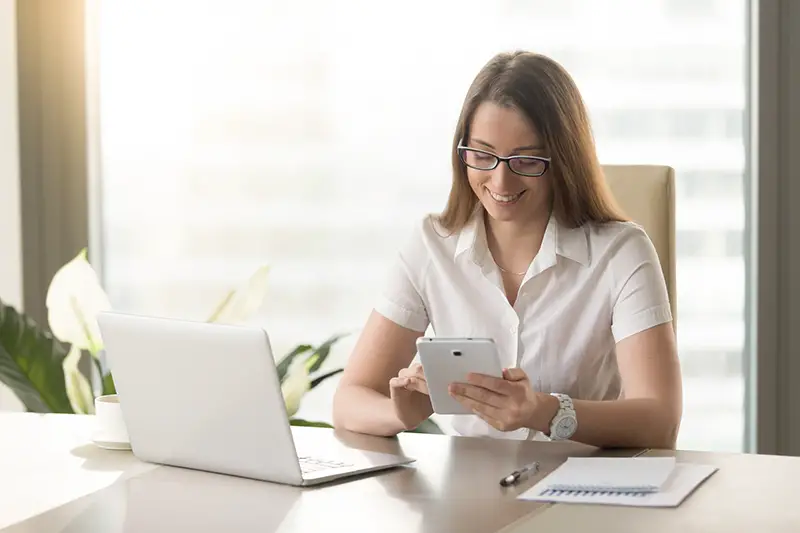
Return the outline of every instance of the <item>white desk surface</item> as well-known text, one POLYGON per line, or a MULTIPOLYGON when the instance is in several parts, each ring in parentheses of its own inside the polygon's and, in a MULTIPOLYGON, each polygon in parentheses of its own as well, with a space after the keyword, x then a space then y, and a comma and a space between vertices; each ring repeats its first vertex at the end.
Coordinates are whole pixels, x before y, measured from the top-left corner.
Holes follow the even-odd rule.
POLYGON ((97 448, 91 441, 93 418, 89 416, 17 413, 0 412, 0 530, 10 525, 54 508, 109 486, 115 482, 153 469, 155 465, 140 462, 129 452, 114 452, 97 448))
POLYGON ((399 439, 383 439, 352 434, 340 435, 347 446, 391 453, 398 447, 419 461, 415 467, 339 483, 332 486, 306 489, 150 464, 137 460, 130 451, 101 450, 91 443, 93 419, 89 416, 0 413, 0 531, 12 533, 67 532, 140 533, 165 530, 209 531, 384 531, 437 533, 446 531, 519 533, 531 531, 590 531, 594 533, 638 531, 693 533, 744 531, 800 532, 800 457, 648 450, 647 455, 676 455, 679 460, 715 464, 721 468, 677 509, 655 509, 569 504, 550 505, 516 500, 516 495, 526 490, 570 456, 606 455, 629 456, 640 450, 599 450, 574 443, 551 443, 402 434, 399 439), (542 472, 516 487, 502 490, 496 482, 512 468, 535 459, 542 461, 542 472))
POLYGON ((561 532, 590 531, 594 533, 736 533, 740 532, 775 533, 800 533, 800 457, 749 454, 651 450, 645 456, 675 456, 679 462, 715 465, 720 469, 707 480, 677 508, 643 508, 599 505, 571 504, 552 505, 534 517, 524 519, 503 530, 502 533, 526 533, 532 531, 561 532))
POLYGON ((93 417, 66 415, 5 414, 0 416, 0 532, 5 533, 150 533, 154 531, 190 531, 197 533, 224 531, 294 532, 321 531, 429 533, 451 531, 471 533, 496 531, 545 508, 546 504, 518 500, 515 496, 541 476, 536 476, 513 488, 500 487, 499 480, 516 468, 535 459, 542 463, 541 475, 554 469, 572 455, 630 455, 642 450, 605 451, 576 443, 557 443, 459 437, 405 433, 395 438, 382 438, 315 428, 294 428, 299 432, 325 432, 332 444, 386 453, 403 453, 418 460, 409 467, 360 476, 317 487, 302 488, 140 462, 131 452, 98 449, 91 441, 93 417))

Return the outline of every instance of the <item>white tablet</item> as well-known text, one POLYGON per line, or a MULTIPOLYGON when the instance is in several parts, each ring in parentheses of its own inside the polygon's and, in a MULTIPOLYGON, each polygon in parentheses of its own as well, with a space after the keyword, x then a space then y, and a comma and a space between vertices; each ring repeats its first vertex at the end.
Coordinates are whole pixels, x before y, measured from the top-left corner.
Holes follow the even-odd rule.
POLYGON ((448 338, 422 337, 417 340, 417 348, 427 384, 432 405, 436 414, 474 414, 450 396, 448 390, 450 384, 456 382, 466 382, 468 373, 479 373, 502 378, 502 368, 494 340, 487 338, 448 338))

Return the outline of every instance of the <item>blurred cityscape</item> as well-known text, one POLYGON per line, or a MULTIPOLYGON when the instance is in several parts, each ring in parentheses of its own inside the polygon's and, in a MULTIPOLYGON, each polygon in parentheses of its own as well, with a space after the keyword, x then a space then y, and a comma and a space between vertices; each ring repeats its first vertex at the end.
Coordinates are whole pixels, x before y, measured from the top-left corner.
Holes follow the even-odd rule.
MULTIPOLYGON (((744 197, 746 82, 746 0, 612 0, 407 2, 191 2, 190 16, 182 2, 148 2, 101 4, 99 46, 100 137, 101 173, 95 193, 103 205, 99 220, 102 276, 114 305, 122 310, 204 320, 230 287, 240 284, 261 264, 272 264, 270 290, 259 322, 266 326, 279 356, 300 342, 318 342, 338 331, 351 331, 326 366, 342 366, 375 299, 398 244, 422 214, 442 210, 450 183, 450 142, 464 95, 476 71, 496 52, 522 48, 544 53, 561 62, 575 77, 592 115, 601 163, 671 164, 677 175, 678 339, 684 377, 684 419, 678 446, 687 449, 742 451, 744 432, 744 197)), ((300 413, 307 418, 329 420, 334 379, 307 395, 300 413)))

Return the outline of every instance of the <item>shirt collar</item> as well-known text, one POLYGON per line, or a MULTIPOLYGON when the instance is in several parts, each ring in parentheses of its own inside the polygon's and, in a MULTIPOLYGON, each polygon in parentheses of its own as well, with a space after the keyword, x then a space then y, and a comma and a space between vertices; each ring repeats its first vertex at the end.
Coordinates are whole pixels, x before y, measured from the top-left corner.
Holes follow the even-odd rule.
POLYGON ((572 260, 584 266, 588 266, 590 261, 588 237, 588 228, 584 226, 573 228, 566 227, 556 222, 555 217, 551 217, 551 222, 554 222, 556 247, 556 254, 572 260))
POLYGON ((461 255, 467 253, 471 260, 481 266, 488 250, 488 244, 486 238, 484 219, 484 211, 479 204, 468 221, 459 233, 454 258, 456 259, 461 255))
MULTIPOLYGON (((583 227, 569 228, 560 224, 552 214, 547 225, 541 246, 532 266, 535 270, 542 269, 555 264, 557 255, 570 259, 584 266, 589 266, 589 251, 587 230, 583 227)), ((467 252, 472 261, 482 266, 488 251, 484 221, 484 209, 478 207, 458 235, 454 259, 467 252)))

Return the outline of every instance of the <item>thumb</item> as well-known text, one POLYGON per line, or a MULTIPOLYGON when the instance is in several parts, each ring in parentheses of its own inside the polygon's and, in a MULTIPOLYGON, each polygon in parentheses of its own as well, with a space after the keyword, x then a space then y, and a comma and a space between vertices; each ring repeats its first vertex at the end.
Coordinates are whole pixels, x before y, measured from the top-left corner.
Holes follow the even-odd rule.
POLYGON ((503 375, 504 379, 511 381, 522 381, 527 379, 527 374, 520 368, 508 368, 503 370, 503 375))

